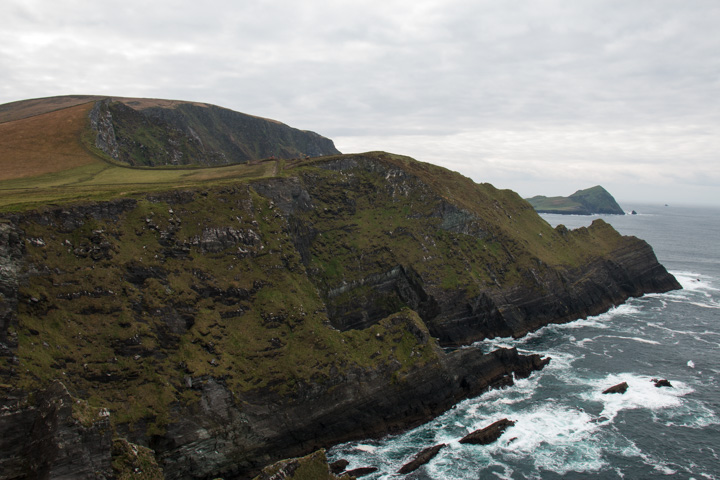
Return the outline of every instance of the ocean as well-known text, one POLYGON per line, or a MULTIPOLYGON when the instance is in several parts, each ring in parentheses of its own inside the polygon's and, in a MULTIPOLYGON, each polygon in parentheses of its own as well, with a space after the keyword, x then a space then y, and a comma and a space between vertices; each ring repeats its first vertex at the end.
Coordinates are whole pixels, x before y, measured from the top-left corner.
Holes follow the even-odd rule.
POLYGON ((521 339, 503 338, 484 341, 467 348, 480 348, 487 352, 499 346, 514 346, 521 352, 553 357, 549 365, 527 379, 517 380, 514 386, 489 392, 465 401, 429 423, 401 434, 339 445, 328 451, 329 460, 347 459, 350 469, 373 466, 379 471, 361 478, 370 480, 400 478, 425 480, 510 479, 643 479, 647 478, 720 479, 720 209, 643 205, 625 205, 637 211, 638 215, 612 216, 578 216, 542 215, 551 225, 564 224, 570 229, 588 225, 596 218, 602 218, 623 234, 640 237, 651 244, 659 260, 682 283, 682 290, 636 298, 601 315, 561 325, 549 325, 521 339), (516 421, 495 443, 485 446, 461 444, 457 441, 468 433, 504 418, 516 421), (432 461, 407 476, 395 473, 423 448, 442 443, 447 444, 432 461), (604 389, 625 381, 629 385, 626 394, 601 394, 604 389), (652 379, 667 379, 673 387, 656 387, 652 379))

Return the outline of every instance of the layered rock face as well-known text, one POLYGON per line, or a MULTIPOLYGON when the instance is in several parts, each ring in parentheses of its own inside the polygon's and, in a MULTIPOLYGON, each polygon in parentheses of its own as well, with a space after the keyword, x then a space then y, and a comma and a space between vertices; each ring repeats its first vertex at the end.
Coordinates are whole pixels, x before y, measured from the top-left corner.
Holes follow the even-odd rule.
POLYGON ((420 172, 399 168, 397 163, 384 163, 361 157, 344 157, 318 166, 341 174, 330 178, 314 173, 300 174, 301 183, 293 180, 271 181, 254 187, 272 198, 288 218, 294 240, 307 268, 320 274, 310 276, 324 295, 332 324, 341 330, 365 328, 404 304, 416 310, 443 345, 456 346, 498 336, 520 336, 549 323, 560 323, 601 313, 631 297, 681 288, 677 281, 659 264, 649 244, 636 238, 622 237, 603 221, 570 233, 563 225, 552 231, 528 206, 509 192, 500 192, 485 184, 477 188, 460 183, 456 199, 432 189, 420 172), (387 219, 386 209, 396 209, 395 215, 387 219), (327 248, 327 235, 333 237, 332 249, 327 248))
POLYGON ((25 396, 4 395, 2 399, 0 421, 0 452, 0 478, 58 478, 99 479, 112 477, 111 459, 112 435, 108 412, 88 407, 84 403, 72 398, 60 382, 55 382, 46 389, 33 392, 33 400, 25 396))
MULTIPOLYGON (((35 423, 42 405, 33 403, 33 392, 51 392, 59 379, 72 397, 108 415, 84 425, 109 422, 112 437, 151 449, 166 478, 246 478, 276 459, 300 455, 347 440, 386 434, 424 422, 460 401, 542 368, 548 360, 503 349, 487 355, 473 347, 447 352, 441 347, 463 345, 498 335, 520 335, 551 322, 563 322, 601 312, 631 296, 679 288, 644 241, 621 236, 603 221, 575 231, 550 227, 515 193, 477 184, 453 172, 385 153, 334 157, 299 163, 282 177, 192 190, 181 190, 7 215, 0 232, 9 241, 0 251, 2 301, 0 380, 9 398, 26 399, 13 412, 25 412, 0 423, 0 434, 18 439, 13 452, 34 448, 34 440, 22 440, 16 433, 35 423)), ((71 472, 62 458, 53 456, 45 470, 84 475, 91 468, 114 475, 87 442, 74 457, 90 459, 71 472)), ((4 478, 42 475, 35 464, 16 462, 3 451, 4 478)), ((48 445, 71 434, 62 429, 47 429, 48 445)), ((90 436, 92 445, 108 445, 101 427, 90 436)))

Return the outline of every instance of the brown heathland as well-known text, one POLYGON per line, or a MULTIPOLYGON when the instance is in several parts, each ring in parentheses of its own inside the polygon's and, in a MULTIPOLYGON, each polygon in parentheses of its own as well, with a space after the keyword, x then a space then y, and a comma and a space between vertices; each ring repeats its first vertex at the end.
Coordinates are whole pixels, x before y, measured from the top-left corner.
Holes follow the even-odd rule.
POLYGON ((83 104, 15 121, 0 123, 0 180, 7 180, 57 172, 100 161, 98 157, 89 152, 81 142, 81 135, 87 124, 89 111, 94 103, 83 104))
POLYGON ((4 123, 14 121, 63 109, 99 100, 105 97, 89 95, 68 95, 64 96, 50 97, 18 101, 0 105, 0 123, 4 123))

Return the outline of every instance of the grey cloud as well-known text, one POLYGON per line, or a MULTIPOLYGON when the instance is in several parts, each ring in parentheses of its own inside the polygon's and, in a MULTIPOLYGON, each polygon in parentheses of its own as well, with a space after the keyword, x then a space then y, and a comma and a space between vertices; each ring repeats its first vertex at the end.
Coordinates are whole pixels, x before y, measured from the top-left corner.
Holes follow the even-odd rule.
POLYGON ((717 179, 717 139, 720 133, 720 37, 715 33, 720 20, 720 4, 714 0, 565 1, 561 0, 483 1, 366 1, 168 2, 111 1, 92 4, 68 0, 8 1, 0 4, 0 14, 6 19, 0 35, 0 70, 4 71, 0 102, 67 93, 87 93, 174 98, 208 102, 267 117, 336 138, 340 148, 368 150, 383 146, 436 163, 463 156, 457 167, 477 180, 495 177, 506 187, 554 182, 578 182, 612 164, 616 169, 655 169, 661 176, 655 181, 688 184, 717 179))

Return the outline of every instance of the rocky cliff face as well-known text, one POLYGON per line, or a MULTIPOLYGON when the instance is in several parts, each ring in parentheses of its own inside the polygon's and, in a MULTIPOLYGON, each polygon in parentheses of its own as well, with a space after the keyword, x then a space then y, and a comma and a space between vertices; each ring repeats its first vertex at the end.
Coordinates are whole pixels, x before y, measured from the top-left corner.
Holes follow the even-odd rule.
POLYGON ((521 336, 551 322, 564 322, 600 313, 632 296, 681 288, 674 278, 659 264, 650 246, 641 240, 621 236, 602 220, 572 233, 563 227, 553 230, 534 214, 529 206, 512 197, 502 202, 496 197, 509 196, 486 186, 474 190, 470 184, 459 185, 456 199, 431 188, 421 175, 393 164, 362 157, 345 157, 317 165, 321 169, 339 173, 327 176, 315 172, 301 173, 297 180, 275 180, 254 185, 255 189, 272 198, 289 221, 295 244, 326 302, 331 323, 341 330, 365 328, 402 306, 409 306, 423 318, 432 333, 445 345, 460 345, 497 336, 521 336), (572 250, 589 252, 571 260, 565 256, 572 250), (462 204, 463 187, 469 188, 462 204))
POLYGON ((91 127, 96 133, 95 146, 117 161, 134 166, 191 165, 220 165, 245 162, 271 157, 289 159, 339 154, 332 141, 313 132, 298 130, 278 122, 244 114, 212 105, 183 102, 171 102, 125 99, 106 99, 97 102, 90 114, 91 127))
POLYGON ((117 476, 122 452, 150 449, 166 478, 245 478, 278 458, 297 456, 346 440, 385 434, 423 422, 459 401, 543 367, 547 360, 502 349, 484 356, 476 347, 447 352, 441 346, 465 344, 497 335, 521 335, 550 322, 562 322, 600 312, 632 295, 680 288, 643 241, 621 236, 603 221, 577 231, 551 227, 514 193, 475 183, 449 171, 396 156, 371 154, 334 157, 299 163, 279 178, 190 190, 182 190, 12 214, 0 228, 4 240, 0 252, 2 311, 0 382, 10 398, 20 399, 0 423, 0 435, 12 439, 13 449, 1 449, 2 478, 48 477, 47 471, 82 476, 91 470, 117 476), (73 457, 86 459, 74 465, 61 456, 50 456, 45 465, 17 461, 18 453, 43 445, 55 445, 74 435, 84 438, 73 457), (96 412, 78 424, 65 414, 49 428, 44 411, 67 412, 58 380, 72 397, 96 412), (139 447, 111 449, 108 438, 139 447), (35 431, 35 424, 44 434, 23 439, 19 432, 35 431), (115 470, 108 470, 108 458, 114 459, 115 470), (46 395, 57 400, 48 408, 46 395))
POLYGON ((111 458, 112 436, 108 411, 90 407, 83 402, 72 398, 61 382, 55 382, 45 389, 34 391, 32 400, 26 395, 16 396, 11 392, 5 391, 2 399, 0 421, 0 452, 0 478, 53 478, 101 479, 112 477, 111 458))

